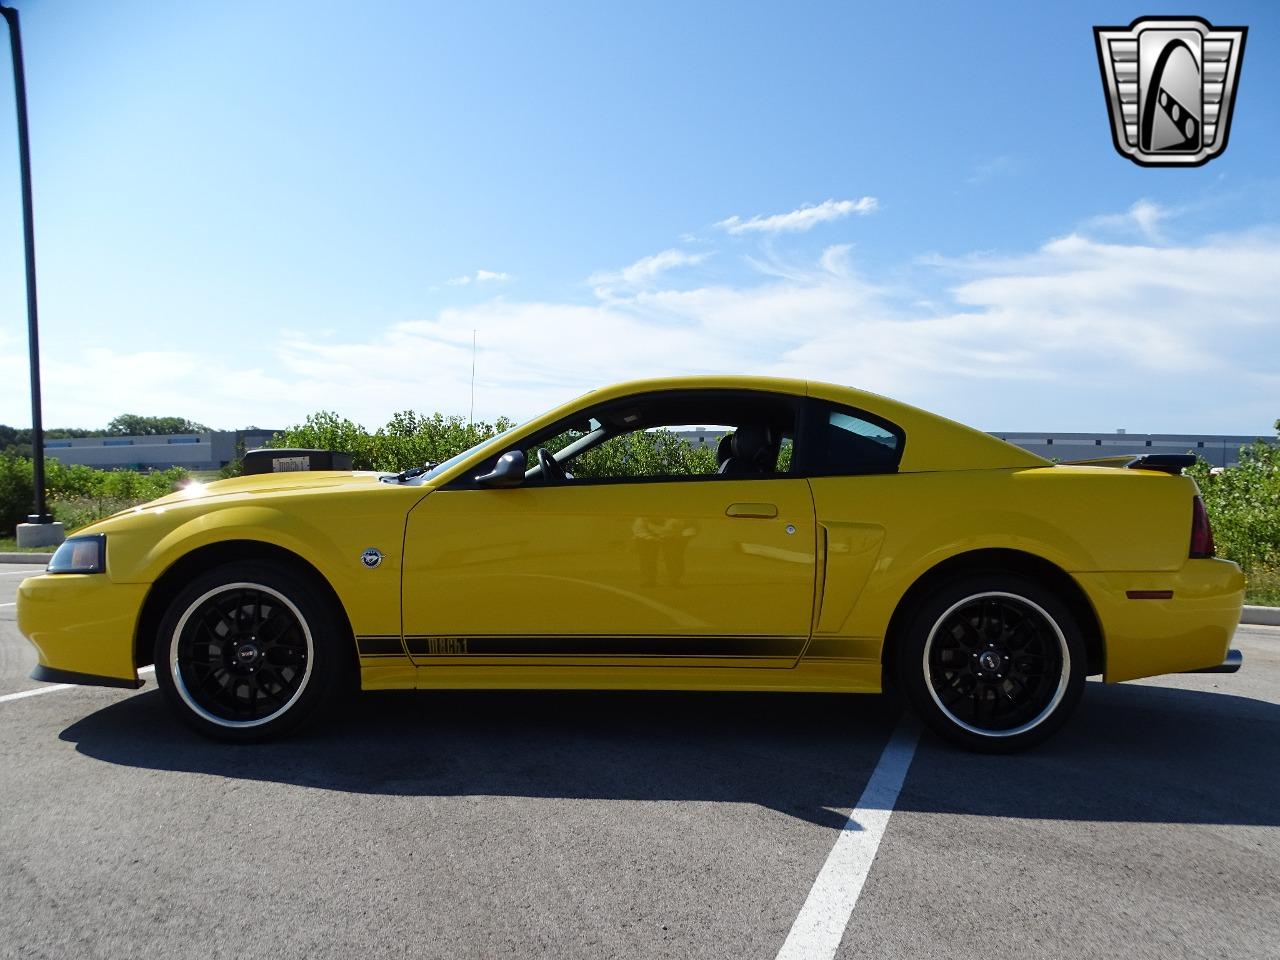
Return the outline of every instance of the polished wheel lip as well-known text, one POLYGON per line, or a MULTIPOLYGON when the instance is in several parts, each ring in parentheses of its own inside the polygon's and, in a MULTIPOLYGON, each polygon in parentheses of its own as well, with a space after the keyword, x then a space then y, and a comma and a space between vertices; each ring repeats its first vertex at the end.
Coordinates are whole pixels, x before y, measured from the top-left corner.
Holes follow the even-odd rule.
POLYGON ((925 685, 933 701, 949 722, 966 731, 982 737, 996 739, 1013 737, 1035 729, 1054 712, 1065 696, 1071 674, 1071 661, 1070 652, 1065 636, 1056 620, 1041 606, 1023 595, 1005 591, 984 591, 966 597, 952 605, 939 616, 931 628, 924 647, 922 662, 925 685), (976 726, 960 719, 943 704, 931 680, 929 661, 934 639, 939 629, 956 610, 970 603, 990 598, 1012 600, 1025 605, 1040 615, 1051 628, 1058 641, 1062 657, 1062 667, 1058 685, 1049 703, 1036 717, 1017 727, 1006 730, 991 730, 976 726))
POLYGON ((296 703, 308 686, 314 662, 314 642, 307 622, 296 605, 278 590, 260 583, 244 581, 238 581, 217 586, 196 599, 187 607, 175 628, 169 643, 169 669, 175 688, 186 706, 203 719, 224 728, 243 729, 258 727, 282 716, 296 703), (197 703, 186 687, 178 662, 179 641, 190 617, 209 599, 223 593, 243 589, 258 590, 273 597, 287 607, 297 620, 306 644, 306 664, 302 679, 294 693, 285 704, 267 716, 251 720, 236 721, 217 716, 197 703))

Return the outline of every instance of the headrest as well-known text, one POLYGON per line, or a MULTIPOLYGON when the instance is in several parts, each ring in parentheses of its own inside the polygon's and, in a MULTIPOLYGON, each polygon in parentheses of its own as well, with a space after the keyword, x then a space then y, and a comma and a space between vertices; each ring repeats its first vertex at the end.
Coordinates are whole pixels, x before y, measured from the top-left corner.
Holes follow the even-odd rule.
POLYGON ((776 462, 777 452, 772 430, 766 426, 755 424, 744 424, 739 427, 732 436, 732 447, 733 457, 743 466, 749 465, 757 470, 772 470, 776 462))
POLYGON ((732 454, 732 442, 733 434, 729 433, 721 437, 718 443, 716 454, 716 460, 718 465, 722 465, 732 454))

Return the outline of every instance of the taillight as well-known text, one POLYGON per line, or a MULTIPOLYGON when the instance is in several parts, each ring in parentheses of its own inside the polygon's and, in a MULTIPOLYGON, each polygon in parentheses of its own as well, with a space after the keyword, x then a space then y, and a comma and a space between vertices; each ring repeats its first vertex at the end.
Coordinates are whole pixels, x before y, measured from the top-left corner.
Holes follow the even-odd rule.
POLYGON ((1195 496, 1193 502, 1193 516, 1190 546, 1190 558, 1209 558, 1215 556, 1215 545, 1208 515, 1201 497, 1195 496))

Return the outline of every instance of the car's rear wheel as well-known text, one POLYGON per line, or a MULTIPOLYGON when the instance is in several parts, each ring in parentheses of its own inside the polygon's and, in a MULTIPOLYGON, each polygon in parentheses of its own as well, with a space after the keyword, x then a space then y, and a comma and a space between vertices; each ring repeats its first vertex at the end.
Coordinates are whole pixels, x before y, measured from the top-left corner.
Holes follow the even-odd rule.
POLYGON ((1011 752, 1039 743, 1062 726, 1081 697, 1085 675, 1085 647, 1081 631, 1068 606, 1040 583, 1012 574, 995 573, 963 577, 929 595, 909 623, 897 661, 899 682, 922 719, 938 734, 967 748, 990 752, 1011 752))
POLYGON ((288 731, 309 718, 338 691, 344 666, 339 623, 331 602, 308 579, 289 570, 257 560, 225 564, 196 577, 169 605, 156 640, 155 663, 158 684, 176 713, 199 732, 218 739, 241 741, 264 739, 288 731))

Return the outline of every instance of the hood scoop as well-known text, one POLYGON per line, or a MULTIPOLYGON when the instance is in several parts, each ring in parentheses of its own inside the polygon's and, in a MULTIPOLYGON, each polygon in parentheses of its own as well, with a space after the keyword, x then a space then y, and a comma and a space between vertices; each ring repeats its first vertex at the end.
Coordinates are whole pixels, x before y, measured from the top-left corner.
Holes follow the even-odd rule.
POLYGON ((354 468, 352 454, 323 450, 279 448, 259 448, 246 452, 243 459, 243 475, 297 472, 330 471, 350 471, 354 468))

